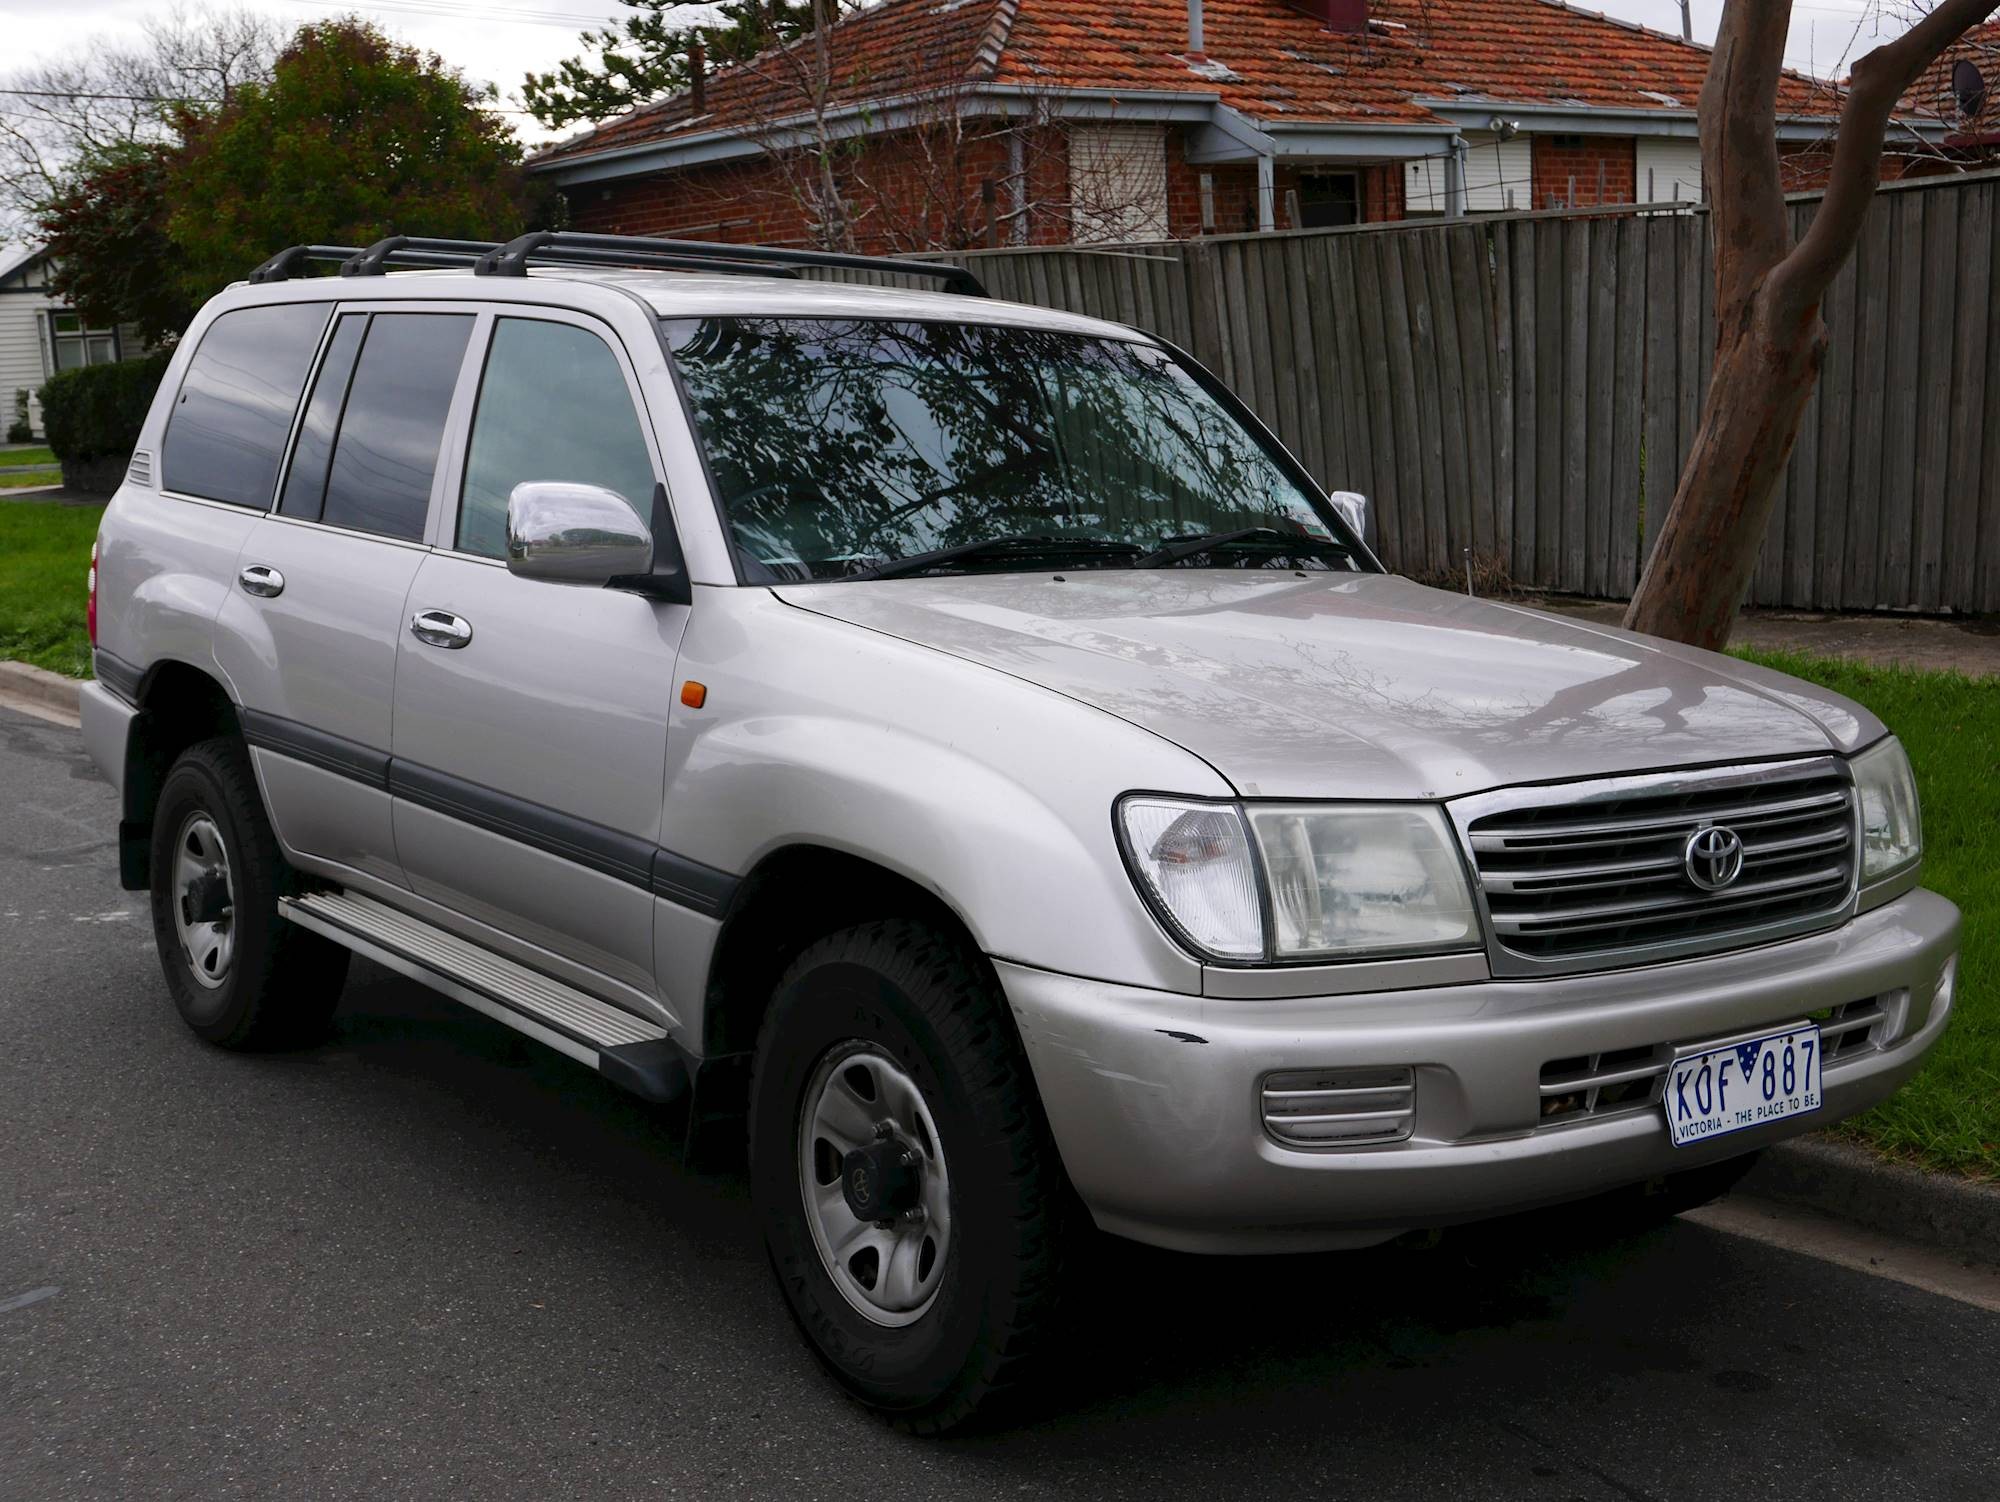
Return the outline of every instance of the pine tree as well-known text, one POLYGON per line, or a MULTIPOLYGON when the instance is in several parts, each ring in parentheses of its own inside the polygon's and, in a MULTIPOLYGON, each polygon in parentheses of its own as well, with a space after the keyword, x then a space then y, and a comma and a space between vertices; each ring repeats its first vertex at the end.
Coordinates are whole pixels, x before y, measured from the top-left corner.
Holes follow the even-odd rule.
POLYGON ((550 72, 526 76, 522 95, 531 114, 548 129, 560 129, 577 122, 601 120, 687 89, 691 78, 690 50, 697 37, 704 44, 709 67, 723 67, 749 60, 770 46, 792 41, 812 25, 813 0, 721 0, 715 4, 690 0, 620 0, 633 12, 620 27, 588 31, 581 36, 585 54, 563 60, 550 72))

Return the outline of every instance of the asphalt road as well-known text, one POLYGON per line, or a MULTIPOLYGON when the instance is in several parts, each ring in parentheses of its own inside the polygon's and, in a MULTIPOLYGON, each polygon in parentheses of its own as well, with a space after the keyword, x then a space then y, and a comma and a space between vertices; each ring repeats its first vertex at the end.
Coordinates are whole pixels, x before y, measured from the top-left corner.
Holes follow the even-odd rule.
POLYGON ((685 1166, 671 1124, 583 1070, 376 968, 358 968, 331 1040, 295 1056, 238 1058, 206 1048, 181 1028, 166 997, 140 902, 115 887, 112 801, 70 731, 0 712, 0 1499, 637 1496, 886 1498, 1059 1497, 1565 1499, 1992 1498, 2000 1488, 2000 1315, 1685 1221, 1634 1244, 1595 1247, 1567 1221, 1449 1239, 1436 1249, 1266 1261, 1188 1259, 1105 1244, 1082 1275, 1058 1374, 1031 1422, 1008 1432, 946 1442, 903 1439, 851 1405, 818 1374, 771 1285, 737 1173, 685 1166))

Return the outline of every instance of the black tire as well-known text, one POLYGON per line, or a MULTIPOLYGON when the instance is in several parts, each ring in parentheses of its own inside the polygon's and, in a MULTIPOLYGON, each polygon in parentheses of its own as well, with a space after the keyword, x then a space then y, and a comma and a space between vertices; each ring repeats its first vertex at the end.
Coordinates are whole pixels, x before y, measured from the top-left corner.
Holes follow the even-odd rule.
POLYGON ((1063 1249, 1077 1214, 1005 1004, 984 961, 947 936, 914 921, 881 921, 842 932, 814 945, 788 969, 764 1022, 755 1059, 750 1115, 752 1192, 772 1264, 792 1312, 822 1362, 845 1388, 908 1432, 934 1434, 1003 1412, 1052 1324, 1063 1249), (932 1301, 910 1324, 888 1329, 862 1315, 836 1285, 807 1220, 800 1140, 807 1089, 823 1062, 857 1041, 876 1049, 915 1083, 933 1120, 948 1175, 951 1236, 932 1301))
POLYGON ((225 737, 201 742, 181 754, 165 778, 154 817, 151 850, 151 911, 158 950, 169 989, 185 1023, 206 1041, 230 1049, 269 1049, 311 1040, 323 1032, 344 984, 350 956, 348 950, 281 918, 276 901, 292 879, 265 814, 248 753, 239 741, 225 737), (194 961, 183 944, 176 909, 183 901, 176 872, 184 844, 189 838, 206 839, 208 829, 220 840, 227 869, 229 957, 211 983, 197 978, 194 961))

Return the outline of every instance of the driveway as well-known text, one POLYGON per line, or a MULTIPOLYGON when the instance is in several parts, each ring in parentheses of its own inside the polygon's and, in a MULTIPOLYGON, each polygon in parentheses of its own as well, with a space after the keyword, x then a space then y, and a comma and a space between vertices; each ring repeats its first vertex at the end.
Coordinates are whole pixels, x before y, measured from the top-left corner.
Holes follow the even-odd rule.
POLYGON ((1081 1276, 1065 1350, 1035 1418, 1011 1432, 940 1442, 898 1437, 834 1393, 805 1351, 770 1284, 737 1170, 686 1166, 669 1123, 584 1070, 378 969, 358 965, 332 1039, 304 1054, 239 1058, 207 1049, 181 1028, 164 993, 140 901, 116 890, 113 803, 70 731, 0 710, 0 1030, 0 1498, 307 1497, 1326 1498, 1659 1502, 1691 1496, 1990 1500, 2000 1465, 2000 1314, 1687 1222, 1630 1245, 1596 1246, 1573 1218, 1449 1238, 1439 1248, 1279 1260, 1199 1260, 1100 1244, 1081 1276))

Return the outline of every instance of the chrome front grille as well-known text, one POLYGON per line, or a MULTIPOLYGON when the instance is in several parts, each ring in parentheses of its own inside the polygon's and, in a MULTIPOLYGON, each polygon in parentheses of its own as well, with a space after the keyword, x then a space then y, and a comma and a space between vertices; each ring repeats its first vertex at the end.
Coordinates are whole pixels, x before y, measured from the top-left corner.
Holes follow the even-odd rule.
MULTIPOLYGON (((1676 1053, 1673 1043, 1663 1043, 1551 1060, 1540 1071, 1539 1125, 1546 1126, 1649 1109, 1660 1102, 1667 1071, 1676 1053)), ((1823 1064, 1847 1060, 1881 1047, 1902 1009, 1903 991, 1854 1000, 1808 1015, 1820 1028, 1823 1064)))
POLYGON ((1844 917, 1854 895, 1856 824, 1851 777, 1843 761, 1823 758, 1753 767, 1508 790, 1460 801, 1452 806, 1474 862, 1489 925, 1490 953, 1497 974, 1537 974, 1724 950, 1829 925, 1844 917), (1703 890, 1689 873, 1689 839, 1710 827, 1732 831, 1742 840, 1741 874, 1718 891, 1703 890))

